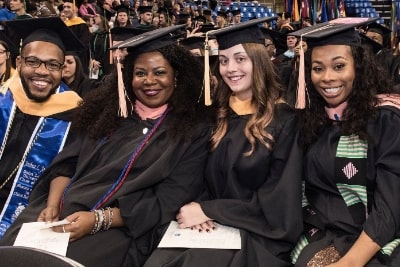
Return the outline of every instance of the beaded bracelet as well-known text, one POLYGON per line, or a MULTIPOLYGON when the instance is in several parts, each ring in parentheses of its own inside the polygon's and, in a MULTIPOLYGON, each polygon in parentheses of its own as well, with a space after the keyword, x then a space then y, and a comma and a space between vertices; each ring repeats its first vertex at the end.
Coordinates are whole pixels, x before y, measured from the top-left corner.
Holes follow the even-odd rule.
POLYGON ((100 231, 102 227, 105 220, 105 217, 102 211, 103 210, 95 210, 92 212, 94 212, 96 220, 93 228, 91 232, 92 236, 93 235, 100 231))
POLYGON ((100 226, 102 230, 105 230, 106 226, 106 222, 107 224, 106 220, 105 209, 101 208, 103 209, 100 209, 101 213, 101 215, 103 219, 101 226, 100 226))
POLYGON ((95 223, 92 230, 90 234, 93 235, 102 230, 104 231, 109 230, 112 224, 113 218, 113 212, 112 208, 108 207, 105 209, 94 210, 93 212, 95 215, 95 223), (108 212, 108 220, 106 220, 107 218, 105 213, 106 209, 108 212))
POLYGON ((93 212, 95 216, 95 223, 93 228, 90 234, 93 235, 96 233, 97 233, 98 230, 97 230, 99 222, 99 216, 97 212, 95 211, 97 210, 93 211, 93 212))
POLYGON ((112 224, 113 216, 113 212, 112 208, 108 207, 106 208, 107 210, 109 215, 108 222, 108 223, 104 230, 109 230, 112 224))

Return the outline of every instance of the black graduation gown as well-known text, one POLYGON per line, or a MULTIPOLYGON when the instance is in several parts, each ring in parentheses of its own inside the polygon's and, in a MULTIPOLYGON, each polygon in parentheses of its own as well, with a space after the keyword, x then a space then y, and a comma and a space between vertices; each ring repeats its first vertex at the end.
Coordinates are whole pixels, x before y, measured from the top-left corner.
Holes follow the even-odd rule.
POLYGON ((101 71, 99 75, 100 75, 98 80, 99 80, 105 75, 111 72, 112 69, 110 65, 110 55, 109 50, 110 42, 108 34, 108 32, 102 31, 97 31, 91 34, 90 47, 92 59, 96 59, 95 60, 100 62, 101 66, 101 71))
MULTIPOLYGON (((306 152, 305 163, 305 196, 316 215, 304 217, 306 224, 314 226, 319 230, 317 234, 318 238, 303 249, 295 266, 305 266, 308 261, 316 252, 333 243, 341 255, 345 254, 363 231, 372 239, 382 247, 396 238, 400 238, 400 134, 399 130, 400 120, 400 111, 392 107, 381 107, 378 118, 369 122, 367 131, 372 140, 368 145, 365 171, 357 166, 364 163, 356 158, 350 158, 345 161, 336 157, 336 153, 341 132, 340 125, 332 124, 325 129, 317 140, 306 152), (338 189, 343 188, 343 184, 351 184, 355 189, 366 185, 367 191, 367 207, 361 203, 349 205, 338 189), (357 170, 353 177, 344 177, 344 167, 354 165, 357 170)), ((378 253, 368 266, 400 266, 398 247, 390 257, 378 253)))
POLYGON ((70 30, 75 34, 82 43, 84 45, 84 49, 80 51, 77 51, 77 55, 80 59, 83 67, 83 71, 87 74, 89 73, 90 57, 90 39, 91 35, 87 24, 85 23, 76 23, 78 24, 73 24, 69 26, 67 25, 70 30))
MULTIPOLYGON (((168 138, 165 126, 168 122, 168 114, 166 118, 161 124, 139 155, 125 182, 115 195, 106 202, 103 207, 118 206, 120 210, 125 226, 86 236, 80 240, 69 243, 67 256, 87 266, 141 266, 156 244, 153 240, 158 240, 161 231, 175 216, 181 206, 196 198, 202 190, 203 182, 203 173, 208 147, 208 134, 204 127, 202 131, 193 129, 194 137, 189 141, 184 142, 181 138, 173 141, 168 138)), ((64 149, 46 171, 39 184, 35 188, 32 194, 29 205, 21 214, 0 241, 0 245, 12 245, 22 223, 36 221, 39 213, 45 206, 50 180, 58 175, 72 176, 74 174, 76 178, 65 197, 64 207, 61 213, 61 219, 77 211, 89 211, 119 177, 122 169, 130 156, 144 137, 143 132, 144 128, 152 129, 154 121, 149 120, 143 121, 135 117, 124 120, 119 128, 112 134, 110 138, 101 143, 88 138, 79 140, 64 149)))
POLYGON ((251 267, 264 266, 290 266, 289 253, 302 232, 301 199, 301 185, 302 153, 296 142, 296 121, 292 110, 285 104, 279 104, 277 110, 276 117, 266 130, 274 137, 275 143, 271 152, 259 143, 250 157, 246 157, 242 154, 250 150, 250 145, 243 132, 250 115, 240 116, 231 111, 227 133, 215 151, 210 153, 206 169, 206 178, 209 200, 201 201, 200 205, 207 216, 219 223, 241 229, 242 250, 208 249, 157 249, 148 261, 144 267, 165 266, 183 266, 194 267, 198 266, 217 267, 231 266, 236 267, 247 266, 251 267))

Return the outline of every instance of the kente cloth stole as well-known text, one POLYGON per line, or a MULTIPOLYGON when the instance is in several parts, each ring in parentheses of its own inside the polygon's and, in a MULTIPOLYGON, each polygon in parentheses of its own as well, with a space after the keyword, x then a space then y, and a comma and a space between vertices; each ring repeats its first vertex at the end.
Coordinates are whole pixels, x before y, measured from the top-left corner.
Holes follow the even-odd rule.
MULTIPOLYGON (((12 183, 12 187, 3 209, 0 215, 0 239, 3 235, 11 224, 28 204, 28 199, 35 183, 44 170, 63 147, 70 127, 70 122, 48 117, 40 117, 22 158, 19 164, 15 166, 16 172, 8 183, 12 183)), ((5 95, 1 96, 0 101, 0 141, 1 145, 0 152, 0 161, 7 143, 7 138, 12 126, 12 122, 14 118, 17 108, 14 102, 11 92, 8 90, 5 95)), ((60 87, 60 92, 67 88, 60 87)), ((7 174, 6 180, 10 174, 7 174)))
MULTIPOLYGON (((367 141, 361 139, 356 135, 341 136, 338 143, 334 165, 335 170, 335 180, 337 188, 348 208, 351 215, 356 223, 362 224, 368 216, 371 208, 373 186, 369 185, 367 178, 367 161, 368 145, 367 141)), ((310 243, 319 239, 321 235, 324 235, 323 226, 319 220, 317 215, 309 205, 306 199, 303 199, 303 213, 305 224, 305 231, 292 251, 291 254, 292 263, 295 264, 302 250, 310 243), (307 229, 307 222, 311 223, 307 229)), ((392 254, 392 253, 400 244, 400 239, 395 239, 382 247, 380 252, 383 257, 379 257, 380 260, 384 259, 392 254)), ((304 191, 304 183, 303 185, 303 193, 304 191)))
MULTIPOLYGON (((336 186, 347 206, 355 222, 359 223, 364 221, 368 213, 367 188, 366 169, 367 171, 367 157, 368 145, 366 141, 360 139, 355 135, 349 136, 341 136, 337 145, 336 156, 334 160, 334 174, 336 186)), ((313 209, 308 202, 304 194, 305 186, 303 181, 303 197, 302 201, 304 224, 304 233, 301 237, 291 253, 292 264, 295 264, 302 250, 309 244, 322 238, 325 234, 326 229, 319 216, 313 209)))
MULTIPOLYGON (((336 176, 340 181, 336 183, 338 190, 342 196, 355 222, 362 224, 368 216, 371 209, 371 205, 373 198, 372 186, 368 183, 366 172, 367 172, 367 157, 368 145, 367 141, 359 139, 358 135, 352 135, 348 136, 341 136, 339 142, 337 149, 335 163, 335 168, 336 176), (365 210, 365 214, 361 212, 365 210)), ((390 256, 396 247, 400 246, 400 238, 393 240, 382 247, 380 251, 384 256, 390 256)), ((385 260, 385 257, 378 257, 381 259, 385 260)))

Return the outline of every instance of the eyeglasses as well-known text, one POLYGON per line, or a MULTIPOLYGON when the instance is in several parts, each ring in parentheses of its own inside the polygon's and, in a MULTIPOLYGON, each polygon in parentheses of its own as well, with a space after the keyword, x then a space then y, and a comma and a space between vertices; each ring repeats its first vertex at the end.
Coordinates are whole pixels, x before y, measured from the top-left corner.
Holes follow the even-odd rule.
POLYGON ((40 64, 44 64, 47 70, 52 71, 59 71, 62 67, 65 64, 59 62, 55 60, 43 61, 37 58, 32 56, 28 57, 23 57, 21 56, 27 66, 33 68, 38 68, 42 65, 40 64))
POLYGON ((0 50, 0 54, 3 54, 9 51, 5 50, 0 50))

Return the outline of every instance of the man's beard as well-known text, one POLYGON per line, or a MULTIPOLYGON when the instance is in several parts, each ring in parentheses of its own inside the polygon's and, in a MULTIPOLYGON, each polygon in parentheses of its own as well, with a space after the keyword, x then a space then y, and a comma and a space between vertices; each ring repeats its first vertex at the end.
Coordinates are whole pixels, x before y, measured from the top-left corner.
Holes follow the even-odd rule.
POLYGON ((58 87, 59 86, 57 86, 49 91, 49 93, 45 96, 36 96, 34 95, 29 91, 27 83, 25 81, 24 77, 23 77, 20 72, 21 81, 23 89, 28 98, 34 101, 39 102, 44 102, 48 100, 51 95, 55 93, 58 87))

